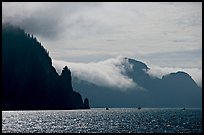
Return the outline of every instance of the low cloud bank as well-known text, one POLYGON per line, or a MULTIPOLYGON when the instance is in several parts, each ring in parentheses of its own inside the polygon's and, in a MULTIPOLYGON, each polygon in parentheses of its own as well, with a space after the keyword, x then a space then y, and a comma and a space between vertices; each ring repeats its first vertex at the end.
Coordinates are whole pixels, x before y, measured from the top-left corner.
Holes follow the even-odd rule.
MULTIPOLYGON (((120 90, 125 90, 133 88, 142 89, 144 89, 142 87, 137 84, 132 79, 127 76, 126 75, 126 70, 130 71, 132 70, 132 66, 128 61, 128 60, 121 56, 117 56, 119 57, 109 59, 104 61, 85 63, 79 63, 69 62, 57 60, 53 60, 53 64, 59 74, 61 74, 61 69, 62 71, 63 67, 67 65, 71 70, 73 76, 99 86, 110 87, 118 88, 120 90)), ((166 75, 173 72, 182 71, 188 73, 197 84, 198 86, 202 87, 202 69, 194 68, 189 68, 169 67, 162 67, 154 65, 148 65, 149 69, 150 68, 147 72, 150 76, 155 77, 162 78, 162 76, 166 75)))
POLYGON ((105 61, 96 62, 86 63, 77 63, 61 61, 57 60, 53 60, 53 64, 56 68, 58 73, 60 74, 61 73, 61 69, 66 65, 71 69, 72 73, 72 75, 81 79, 81 80, 85 80, 91 83, 98 85, 98 86, 113 87, 119 88, 121 90, 125 90, 129 88, 137 87, 137 85, 132 79, 127 77, 125 74, 126 74, 126 70, 125 69, 124 64, 127 65, 128 68, 129 66, 128 70, 131 70, 131 65, 128 63, 129 62, 121 57, 117 57, 117 58, 105 60, 105 61))
POLYGON ((172 73, 172 72, 183 71, 189 74, 192 78, 197 84, 198 86, 202 87, 202 69, 196 68, 187 68, 171 67, 162 67, 154 65, 151 65, 149 66, 150 68, 151 69, 146 72, 153 77, 163 78, 162 77, 162 76, 172 73))

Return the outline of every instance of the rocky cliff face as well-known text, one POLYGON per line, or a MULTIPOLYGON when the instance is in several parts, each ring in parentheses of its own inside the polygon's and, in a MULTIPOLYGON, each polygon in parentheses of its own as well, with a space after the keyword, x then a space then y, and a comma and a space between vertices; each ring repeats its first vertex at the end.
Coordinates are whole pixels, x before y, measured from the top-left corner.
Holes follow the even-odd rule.
POLYGON ((38 42, 36 38, 31 35, 26 33, 22 30, 9 25, 3 25, 2 34, 2 58, 3 78, 3 110, 26 110, 33 109, 31 110, 46 109, 81 109, 85 108, 81 95, 73 90, 71 82, 71 72, 67 66, 63 68, 61 75, 58 75, 55 69, 52 65, 52 61, 49 56, 49 52, 38 42))

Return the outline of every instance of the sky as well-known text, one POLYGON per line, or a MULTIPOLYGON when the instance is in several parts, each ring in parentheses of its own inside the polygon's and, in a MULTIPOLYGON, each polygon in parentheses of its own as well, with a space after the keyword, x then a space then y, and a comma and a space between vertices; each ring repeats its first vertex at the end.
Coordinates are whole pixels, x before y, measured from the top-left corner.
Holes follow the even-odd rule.
MULTIPOLYGON (((161 3, 157 2, 122 2, 109 2, 105 3, 97 2, 88 2, 84 3, 78 2, 61 2, 57 3, 47 2, 43 3, 37 2, 29 2, 25 3, 21 2, 2 2, 2 23, 10 23, 14 25, 19 26, 29 33, 34 34, 48 51, 53 60, 55 67, 59 67, 64 62, 75 72, 72 74, 76 75, 86 67, 90 70, 90 63, 95 63, 94 67, 94 71, 98 71, 96 67, 103 67, 105 60, 105 66, 110 66, 111 68, 107 68, 100 76, 105 83, 109 85, 110 76, 105 78, 103 75, 108 74, 111 69, 111 73, 115 73, 115 77, 121 76, 121 80, 126 79, 127 83, 131 80, 120 75, 121 69, 116 73, 115 69, 108 61, 122 61, 117 57, 129 57, 146 63, 152 69, 150 73, 159 76, 172 72, 183 70, 190 74, 197 83, 202 86, 202 2, 165 2, 161 3)), ((112 83, 117 85, 117 81, 112 83)), ((91 72, 88 69, 86 73, 91 72)), ((84 75, 79 76, 83 78, 84 75)))

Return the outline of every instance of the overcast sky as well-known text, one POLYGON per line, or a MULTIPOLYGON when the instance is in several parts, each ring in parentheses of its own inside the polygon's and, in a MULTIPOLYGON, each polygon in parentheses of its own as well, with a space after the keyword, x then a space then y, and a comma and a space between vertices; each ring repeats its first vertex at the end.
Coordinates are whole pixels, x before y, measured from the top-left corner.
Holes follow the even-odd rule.
POLYGON ((191 69, 196 75, 197 79, 202 80, 202 52, 202 2, 162 3, 145 3, 141 3, 137 2, 133 3, 80 3, 71 2, 67 3, 59 2, 61 3, 10 3, 2 2, 2 23, 8 22, 21 27, 27 32, 34 34, 43 45, 44 47, 48 49, 52 58, 56 60, 75 63, 77 62, 84 63, 97 62, 102 61, 119 56, 124 56, 133 58, 141 61, 147 64, 170 69, 191 69))

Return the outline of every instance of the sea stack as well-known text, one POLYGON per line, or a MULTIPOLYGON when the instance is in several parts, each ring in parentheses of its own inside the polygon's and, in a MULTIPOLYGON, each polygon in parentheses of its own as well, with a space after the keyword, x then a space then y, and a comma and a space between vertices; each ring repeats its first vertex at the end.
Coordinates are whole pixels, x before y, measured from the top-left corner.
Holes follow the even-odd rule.
POLYGON ((84 100, 84 109, 90 109, 89 102, 89 101, 86 97, 84 100))

